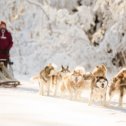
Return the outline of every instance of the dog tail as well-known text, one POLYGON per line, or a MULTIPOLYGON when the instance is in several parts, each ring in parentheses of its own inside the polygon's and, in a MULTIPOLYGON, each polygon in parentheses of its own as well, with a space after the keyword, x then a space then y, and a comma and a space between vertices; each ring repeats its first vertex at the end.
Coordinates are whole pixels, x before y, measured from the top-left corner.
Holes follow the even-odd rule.
POLYGON ((36 75, 32 77, 31 76, 30 81, 38 81, 40 77, 39 75, 36 75))
POLYGON ((83 69, 85 68, 81 66, 77 66, 76 68, 75 66, 75 71, 80 72, 82 75, 86 73, 85 69, 83 69))

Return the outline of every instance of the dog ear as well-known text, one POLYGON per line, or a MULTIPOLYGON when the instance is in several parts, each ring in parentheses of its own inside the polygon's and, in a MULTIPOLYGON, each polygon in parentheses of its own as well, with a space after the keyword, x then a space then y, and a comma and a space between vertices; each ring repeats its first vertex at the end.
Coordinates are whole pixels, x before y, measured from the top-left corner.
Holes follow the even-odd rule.
POLYGON ((105 65, 103 64, 101 64, 101 67, 105 68, 105 65))
POLYGON ((105 78, 105 79, 107 83, 108 86, 109 82, 107 78, 105 78))
POLYGON ((61 65, 62 70, 65 68, 63 67, 65 66, 61 65))
POLYGON ((66 69, 69 70, 69 66, 67 66, 66 69))
POLYGON ((96 76, 96 80, 97 82, 101 79, 100 76, 96 76))
POLYGON ((74 69, 73 74, 76 74, 76 71, 74 69))
POLYGON ((103 63, 101 66, 102 70, 103 68, 106 72, 106 67, 103 63))

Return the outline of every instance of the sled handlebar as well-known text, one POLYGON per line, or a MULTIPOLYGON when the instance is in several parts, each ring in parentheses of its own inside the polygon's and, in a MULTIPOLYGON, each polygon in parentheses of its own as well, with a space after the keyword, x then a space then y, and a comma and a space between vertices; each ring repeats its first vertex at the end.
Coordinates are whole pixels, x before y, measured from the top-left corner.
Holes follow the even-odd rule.
POLYGON ((11 65, 15 64, 11 61, 7 59, 0 59, 0 62, 6 62, 11 65))

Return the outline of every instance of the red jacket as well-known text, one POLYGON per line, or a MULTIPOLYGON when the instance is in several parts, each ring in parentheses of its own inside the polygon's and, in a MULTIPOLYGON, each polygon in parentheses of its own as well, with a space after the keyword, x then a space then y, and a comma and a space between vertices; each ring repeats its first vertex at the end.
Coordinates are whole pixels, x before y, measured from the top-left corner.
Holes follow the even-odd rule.
POLYGON ((11 33, 9 32, 5 29, 0 29, 0 59, 8 59, 9 57, 9 51, 13 44, 11 33))

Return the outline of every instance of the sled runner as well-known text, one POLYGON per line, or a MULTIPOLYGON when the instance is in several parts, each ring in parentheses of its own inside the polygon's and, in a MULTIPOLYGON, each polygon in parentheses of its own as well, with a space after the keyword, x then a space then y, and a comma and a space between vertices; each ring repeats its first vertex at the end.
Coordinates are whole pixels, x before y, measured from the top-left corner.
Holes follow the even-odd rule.
POLYGON ((5 59, 0 59, 0 87, 15 87, 21 84, 20 83, 20 82, 14 78, 12 66, 13 64, 13 62, 11 62, 5 59), (7 66, 5 66, 6 63, 7 66))

